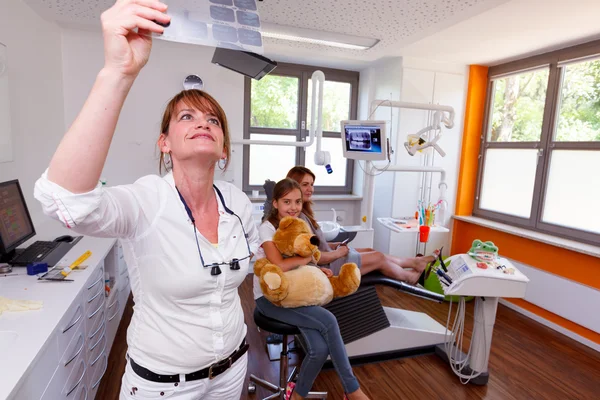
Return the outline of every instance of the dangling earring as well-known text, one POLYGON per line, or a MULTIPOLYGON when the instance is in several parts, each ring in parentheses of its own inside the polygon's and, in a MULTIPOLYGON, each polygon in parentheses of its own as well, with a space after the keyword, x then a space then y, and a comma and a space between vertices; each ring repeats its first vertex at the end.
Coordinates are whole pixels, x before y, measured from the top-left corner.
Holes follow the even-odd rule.
POLYGON ((168 168, 171 167, 172 161, 170 153, 163 153, 163 159, 165 164, 168 168))
POLYGON ((225 168, 225 167, 227 160, 226 158, 221 158, 223 159, 220 159, 218 163, 218 167, 220 170, 224 170, 225 168))

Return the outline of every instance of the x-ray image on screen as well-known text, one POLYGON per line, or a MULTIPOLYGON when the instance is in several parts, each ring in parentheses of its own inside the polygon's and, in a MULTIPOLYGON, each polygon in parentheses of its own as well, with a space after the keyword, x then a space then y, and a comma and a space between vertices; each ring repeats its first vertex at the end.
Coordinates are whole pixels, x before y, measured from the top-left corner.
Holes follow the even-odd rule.
POLYGON ((385 143, 385 122, 381 121, 342 121, 343 143, 343 152, 345 157, 353 159, 374 160, 383 160, 386 158, 385 143))
POLYGON ((364 151, 372 151, 373 148, 379 141, 376 129, 363 129, 362 127, 357 129, 347 129, 346 134, 346 139, 348 143, 349 150, 364 151))

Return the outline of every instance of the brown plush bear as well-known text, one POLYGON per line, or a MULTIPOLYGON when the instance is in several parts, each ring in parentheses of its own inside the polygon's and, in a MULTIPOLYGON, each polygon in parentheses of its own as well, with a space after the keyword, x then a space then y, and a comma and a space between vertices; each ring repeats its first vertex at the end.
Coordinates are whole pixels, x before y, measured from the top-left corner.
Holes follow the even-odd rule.
MULTIPOLYGON (((346 296, 355 292, 359 288, 361 275, 357 265, 353 263, 347 263, 343 265, 338 276, 328 277, 317 267, 306 265, 284 272, 277 265, 270 263, 268 259, 263 258, 256 261, 254 265, 254 273, 258 276, 264 296, 273 303, 281 307, 290 308, 313 305, 324 305, 330 302, 333 298, 346 296)), ((292 217, 286 217, 281 220, 272 240, 283 256, 288 257, 296 255, 303 257, 312 256, 315 263, 320 259, 319 242, 317 237, 313 235, 305 221, 292 217)))

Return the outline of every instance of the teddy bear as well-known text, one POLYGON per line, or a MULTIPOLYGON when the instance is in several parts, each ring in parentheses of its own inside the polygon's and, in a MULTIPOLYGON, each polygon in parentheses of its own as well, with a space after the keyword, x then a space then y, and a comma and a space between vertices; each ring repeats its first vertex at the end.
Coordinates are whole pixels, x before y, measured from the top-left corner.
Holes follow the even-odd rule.
MULTIPOLYGON (((258 277, 264 296, 275 305, 287 308, 315 305, 321 306, 327 304, 334 298, 346 296, 355 292, 359 288, 361 278, 360 271, 355 263, 347 263, 342 266, 338 276, 327 277, 318 267, 307 265, 285 272, 278 266, 269 262, 265 257, 256 261, 254 265, 254 272, 258 277)), ((296 255, 303 257, 312 256, 315 263, 319 260, 321 254, 318 248, 319 240, 310 230, 306 222, 298 218, 292 217, 285 217, 280 221, 279 226, 272 239, 277 248, 284 257, 290 257, 296 255)))

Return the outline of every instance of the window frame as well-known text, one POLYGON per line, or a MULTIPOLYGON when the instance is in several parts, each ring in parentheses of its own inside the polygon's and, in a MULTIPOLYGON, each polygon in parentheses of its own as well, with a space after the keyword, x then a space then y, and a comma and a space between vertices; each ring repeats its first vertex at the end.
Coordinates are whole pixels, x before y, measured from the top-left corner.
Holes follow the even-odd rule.
POLYGON ((581 61, 596 56, 600 56, 600 39, 591 42, 507 63, 489 68, 485 111, 480 142, 476 190, 472 214, 474 216, 503 223, 530 230, 562 237, 595 245, 600 245, 600 235, 590 232, 548 223, 542 221, 547 185, 549 177, 551 159, 553 150, 567 150, 600 151, 600 142, 589 142, 580 141, 576 142, 558 141, 553 140, 559 112, 561 83, 564 72, 565 63, 581 61), (545 66, 549 67, 549 72, 541 135, 539 142, 489 142, 487 136, 493 113, 493 100, 492 95, 493 81, 499 78, 540 68, 545 66), (479 208, 485 161, 487 149, 538 149, 538 160, 535 177, 532 204, 529 219, 479 208))
MULTIPOLYGON (((244 139, 250 139, 250 134, 294 135, 297 141, 304 141, 309 135, 307 118, 308 108, 308 82, 314 71, 319 70, 325 74, 326 80, 347 83, 351 84, 350 105, 350 119, 357 119, 359 72, 304 65, 284 63, 278 63, 277 68, 269 75, 288 76, 299 78, 299 84, 297 122, 297 129, 255 128, 250 127, 251 107, 251 88, 252 82, 251 78, 245 77, 244 88, 244 128, 243 135, 244 139)), ((319 194, 352 194, 353 190, 354 161, 347 158, 346 169, 346 180, 344 186, 319 186, 319 194)), ((262 185, 249 185, 250 147, 246 143, 243 147, 243 192, 250 193, 254 190, 264 193, 262 185)), ((298 165, 305 165, 305 158, 306 152, 304 147, 296 147, 295 157, 298 165)), ((341 132, 323 131, 323 138, 341 138, 341 132)))

